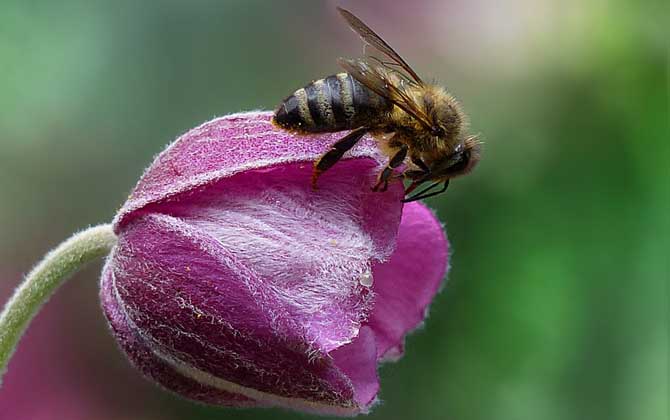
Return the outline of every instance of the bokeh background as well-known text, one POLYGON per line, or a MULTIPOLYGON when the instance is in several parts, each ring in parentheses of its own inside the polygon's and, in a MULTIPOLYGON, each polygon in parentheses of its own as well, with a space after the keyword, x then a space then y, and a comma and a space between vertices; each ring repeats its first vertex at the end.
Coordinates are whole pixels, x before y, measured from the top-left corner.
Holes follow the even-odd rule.
MULTIPOLYGON (((426 326, 408 340, 407 354, 399 363, 382 366, 382 402, 370 419, 547 420, 559 419, 652 420, 668 418, 668 258, 670 230, 668 71, 668 8, 665 2, 546 0, 361 1, 336 2, 353 10, 388 40, 423 75, 443 82, 462 102, 485 142, 484 158, 475 174, 453 183, 448 194, 428 201, 446 224, 454 252, 448 285, 434 303, 426 326)), ((362 45, 335 12, 335 1, 179 1, 3 0, 0 13, 0 296, 3 302, 22 277, 43 254, 77 229, 110 220, 154 154, 179 134, 208 119, 240 110, 271 109, 286 95, 309 80, 337 72, 336 56, 358 56, 362 45)), ((107 330, 97 299, 98 263, 64 286, 37 317, 20 346, 0 391, 0 419, 225 419, 310 418, 278 410, 234 410, 206 407, 181 400, 154 387, 129 367, 107 330)))

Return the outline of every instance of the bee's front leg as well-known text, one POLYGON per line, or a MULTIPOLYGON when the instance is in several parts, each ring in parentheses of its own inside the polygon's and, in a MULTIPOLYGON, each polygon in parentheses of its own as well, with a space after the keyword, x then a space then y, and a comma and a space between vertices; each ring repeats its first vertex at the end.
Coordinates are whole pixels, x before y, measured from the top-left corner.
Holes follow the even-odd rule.
POLYGON ((403 174, 404 178, 412 181, 412 182, 405 191, 405 195, 409 195, 413 190, 430 178, 431 171, 427 164, 419 157, 412 155, 410 156, 411 162, 420 169, 407 169, 403 174))
POLYGON ((389 161, 385 168, 379 174, 377 182, 372 189, 374 192, 379 191, 383 192, 387 190, 388 186, 389 179, 393 173, 393 169, 401 165, 404 161, 407 155, 408 150, 408 146, 405 144, 401 144, 398 150, 389 161))
POLYGON ((428 166, 419 158, 415 156, 410 156, 411 162, 420 169, 406 169, 401 176, 405 179, 411 180, 416 183, 420 183, 429 178, 430 174, 430 170, 428 166))
POLYGON ((413 164, 420 168, 421 171, 426 175, 430 174, 430 169, 426 163, 419 157, 412 155, 410 158, 413 164))

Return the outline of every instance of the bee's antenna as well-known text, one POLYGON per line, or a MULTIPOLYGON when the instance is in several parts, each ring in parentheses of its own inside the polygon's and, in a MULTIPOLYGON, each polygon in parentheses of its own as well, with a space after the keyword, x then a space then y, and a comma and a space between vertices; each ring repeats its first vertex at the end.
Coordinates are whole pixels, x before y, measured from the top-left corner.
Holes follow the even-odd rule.
POLYGON ((441 183, 441 181, 435 182, 416 194, 412 196, 402 200, 403 203, 413 202, 418 200, 428 198, 445 192, 449 184, 449 180, 446 180, 441 190, 430 193, 428 192, 433 189, 441 183))

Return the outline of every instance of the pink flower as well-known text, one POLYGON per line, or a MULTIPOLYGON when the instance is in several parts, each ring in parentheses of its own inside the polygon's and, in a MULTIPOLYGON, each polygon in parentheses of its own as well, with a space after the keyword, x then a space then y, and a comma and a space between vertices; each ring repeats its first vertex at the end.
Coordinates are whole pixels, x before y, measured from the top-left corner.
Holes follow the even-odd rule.
POLYGON ((183 135, 156 158, 114 220, 118 241, 102 273, 102 306, 123 351, 145 375, 178 394, 197 401, 228 406, 276 406, 337 415, 353 415, 370 410, 379 390, 377 367, 382 360, 401 356, 404 336, 422 322, 427 307, 439 288, 447 267, 448 243, 439 223, 429 209, 418 203, 402 204, 403 186, 395 182, 386 193, 374 193, 370 189, 382 159, 371 139, 364 139, 349 155, 320 178, 318 192, 310 189, 312 162, 342 135, 297 136, 272 128, 269 112, 231 115, 208 122, 183 135))

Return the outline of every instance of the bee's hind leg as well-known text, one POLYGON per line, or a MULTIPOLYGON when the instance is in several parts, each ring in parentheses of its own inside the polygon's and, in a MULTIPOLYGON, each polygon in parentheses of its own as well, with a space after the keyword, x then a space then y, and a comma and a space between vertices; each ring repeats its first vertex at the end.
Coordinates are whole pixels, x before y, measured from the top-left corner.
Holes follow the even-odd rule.
POLYGON ((317 190, 317 181, 320 175, 331 167, 341 159, 345 152, 349 150, 365 135, 368 130, 365 126, 352 131, 343 138, 332 145, 330 150, 325 153, 315 162, 311 181, 312 189, 317 190))
POLYGON ((376 184, 372 189, 374 192, 378 191, 383 192, 387 190, 389 180, 392 174, 394 169, 401 165, 404 161, 407 155, 408 150, 408 146, 405 144, 401 144, 398 151, 393 155, 384 169, 380 173, 376 184))

